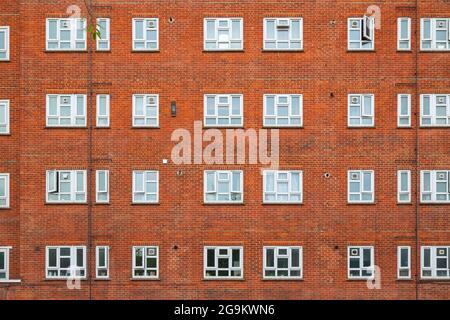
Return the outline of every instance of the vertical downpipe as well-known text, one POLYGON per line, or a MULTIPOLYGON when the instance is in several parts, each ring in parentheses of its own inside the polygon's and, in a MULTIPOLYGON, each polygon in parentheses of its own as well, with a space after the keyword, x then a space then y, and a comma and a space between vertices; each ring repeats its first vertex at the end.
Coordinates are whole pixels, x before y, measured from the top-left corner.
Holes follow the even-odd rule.
POLYGON ((415 109, 417 114, 416 117, 416 151, 415 153, 416 161, 416 219, 415 237, 416 243, 415 257, 416 269, 416 279, 415 283, 416 299, 417 301, 419 298, 419 286, 420 270, 419 265, 420 263, 419 254, 420 253, 419 244, 420 208, 419 210, 420 198, 420 174, 419 170, 420 168, 419 145, 419 139, 420 111, 419 104, 420 98, 418 89, 419 71, 419 65, 418 58, 419 60, 420 37, 420 31, 419 2, 420 1, 416 0, 416 20, 415 29, 416 35, 415 40, 416 42, 415 49, 415 109))

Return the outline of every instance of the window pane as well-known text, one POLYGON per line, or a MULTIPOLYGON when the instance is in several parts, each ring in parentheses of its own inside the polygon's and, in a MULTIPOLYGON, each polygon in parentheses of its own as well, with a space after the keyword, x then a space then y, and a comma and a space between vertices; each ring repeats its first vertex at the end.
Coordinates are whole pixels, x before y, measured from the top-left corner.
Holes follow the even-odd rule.
POLYGON ((274 267, 274 249, 270 248, 271 249, 266 249, 266 266, 269 267, 274 267))
POLYGON ((364 185, 363 190, 366 191, 370 191, 372 190, 371 183, 371 173, 364 173, 364 185))
POLYGON ((208 20, 206 24, 206 38, 209 39, 214 39, 215 37, 215 21, 208 20))
POLYGON ((235 267, 239 267, 240 265, 240 250, 238 249, 233 249, 232 252, 232 266, 235 267))
POLYGON ((291 191, 294 192, 300 192, 300 178, 299 173, 292 173, 291 178, 291 191))
POLYGON ((404 248, 402 248, 401 251, 400 266, 403 267, 408 267, 408 249, 404 248))
POLYGON ((138 39, 144 39, 143 25, 143 21, 135 21, 135 38, 138 39))
POLYGON ((48 253, 49 255, 48 262, 49 260, 49 267, 56 267, 57 265, 57 250, 55 249, 49 249, 48 253))
POLYGON ((369 249, 363 249, 363 266, 366 267, 370 266, 371 264, 371 250, 369 249))
POLYGON ((402 172, 401 175, 401 191, 408 191, 408 176, 406 172, 402 172))
POLYGON ((300 265, 300 250, 298 249, 292 249, 292 257, 291 266, 294 267, 299 267, 300 265))
POLYGON ((49 39, 57 39, 57 22, 56 20, 53 20, 49 21, 49 39))
POLYGON ((268 20, 266 24, 266 37, 269 39, 274 39, 275 37, 275 21, 271 20, 268 20))
POLYGON ((231 28, 232 26, 232 39, 240 39, 240 28, 241 22, 236 20, 233 20, 232 23, 231 28))
POLYGON ((409 37, 408 32, 408 20, 406 19, 402 19, 401 22, 401 38, 403 39, 407 39, 409 37))

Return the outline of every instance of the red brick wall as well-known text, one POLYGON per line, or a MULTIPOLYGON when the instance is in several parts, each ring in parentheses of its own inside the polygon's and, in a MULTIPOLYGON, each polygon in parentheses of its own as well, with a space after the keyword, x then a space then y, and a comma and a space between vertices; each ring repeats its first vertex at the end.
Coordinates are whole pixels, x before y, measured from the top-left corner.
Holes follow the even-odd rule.
MULTIPOLYGON (((111 18, 111 52, 93 52, 91 70, 89 53, 45 52, 45 18, 64 16, 68 5, 78 4, 86 16, 83 1, 20 1, 5 0, 0 3, 0 25, 11 26, 11 62, 0 62, 0 99, 11 99, 11 135, 0 139, 0 172, 11 172, 11 210, 0 210, 0 245, 12 246, 11 278, 23 280, 20 285, 0 285, 0 299, 155 299, 381 299, 450 299, 450 282, 416 281, 416 238, 420 245, 450 245, 449 205, 416 205, 417 170, 450 168, 449 129, 417 129, 419 93, 450 93, 450 53, 425 53, 416 51, 416 38, 413 32, 412 52, 396 52, 397 17, 411 16, 413 31, 417 28, 417 17, 450 17, 450 3, 442 0, 391 1, 362 3, 358 1, 205 1, 147 1, 143 5, 135 1, 95 0, 91 9, 94 16, 111 18), (304 170, 304 203, 300 205, 262 205, 261 165, 162 165, 162 158, 169 158, 174 143, 170 141, 172 131, 178 128, 193 129, 193 121, 203 119, 203 94, 228 92, 244 94, 244 128, 262 129, 262 96, 266 93, 296 92, 304 95, 304 128, 280 130, 280 168, 304 170), (45 205, 45 169, 88 169, 89 129, 45 129, 45 95, 51 93, 89 93, 90 82, 95 102, 95 93, 109 93, 111 97, 111 127, 107 129, 92 128, 92 169, 110 169, 110 205, 92 205, 90 229, 88 205, 45 205), (110 281, 83 281, 81 290, 67 290, 65 281, 45 280, 45 246, 50 245, 88 245, 90 236, 93 250, 88 250, 88 270, 95 275, 95 245, 110 245, 110 281), (271 244, 304 246, 304 277, 302 281, 262 281, 262 246, 271 244), (301 16, 304 20, 304 52, 262 52, 262 20, 269 16, 301 16), (203 169, 235 168, 244 170, 244 205, 203 205, 203 169), (242 245, 244 249, 244 281, 203 281, 203 245, 242 245), (244 52, 203 52, 203 17, 242 17, 244 21, 244 52), (376 30, 375 52, 347 52, 347 17, 363 15, 370 4, 380 5, 382 17, 381 30, 376 30), (382 290, 368 290, 365 281, 347 281, 347 245, 375 245, 375 264, 381 267, 382 290), (160 245, 160 281, 131 281, 131 249, 132 245, 160 245), (160 129, 132 129, 131 124, 131 97, 133 93, 158 93, 160 97, 160 129), (131 171, 137 169, 155 169, 160 171, 160 205, 131 205, 131 171), (131 52, 131 21, 132 17, 159 17, 160 53, 131 52), (375 205, 347 205, 347 173, 349 169, 375 169, 375 205), (360 92, 375 93, 375 128, 347 129, 347 94, 360 92), (396 173, 399 168, 412 170, 413 205, 396 205, 396 173), (413 281, 397 281, 397 245, 412 246, 413 281), (412 129, 397 129, 397 93, 412 93, 412 129), (170 116, 170 101, 177 101, 177 117, 170 116), (328 180, 322 176, 325 172, 332 174, 328 180)), ((88 104, 88 119, 95 127, 95 103, 88 104)), ((89 195, 95 200, 95 186, 92 182, 89 195)))

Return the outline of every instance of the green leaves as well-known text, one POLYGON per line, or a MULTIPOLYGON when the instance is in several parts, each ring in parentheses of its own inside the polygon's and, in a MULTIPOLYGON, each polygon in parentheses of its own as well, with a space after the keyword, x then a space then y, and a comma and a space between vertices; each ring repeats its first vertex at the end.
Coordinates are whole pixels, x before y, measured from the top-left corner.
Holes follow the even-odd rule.
POLYGON ((101 34, 99 26, 97 24, 95 25, 89 25, 87 29, 87 31, 90 35, 91 34, 92 37, 95 41, 98 37, 99 38, 101 39, 101 34))

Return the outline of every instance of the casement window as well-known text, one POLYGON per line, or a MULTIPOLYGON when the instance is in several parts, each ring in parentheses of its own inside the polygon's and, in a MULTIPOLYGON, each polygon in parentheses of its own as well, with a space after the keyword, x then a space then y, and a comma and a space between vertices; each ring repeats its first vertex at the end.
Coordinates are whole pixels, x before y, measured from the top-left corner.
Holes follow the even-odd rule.
POLYGON ((374 273, 374 246, 348 246, 348 279, 369 279, 373 277, 374 273))
POLYGON ((86 127, 86 95, 79 94, 67 95, 59 95, 49 94, 47 97, 47 106, 46 110, 47 114, 46 125, 49 127, 86 127))
POLYGON ((211 51, 216 51, 243 50, 243 18, 204 18, 204 50, 211 51))
POLYGON ((96 278, 99 279, 105 279, 109 278, 109 247, 107 246, 97 246, 96 249, 96 278))
POLYGON ((109 201, 109 170, 97 170, 96 173, 96 202, 99 203, 108 203, 109 201))
POLYGON ((8 26, 0 26, 0 61, 9 61, 10 56, 9 31, 10 30, 8 26))
POLYGON ((293 247, 267 246, 264 249, 264 256, 263 260, 264 266, 264 279, 302 279, 302 247, 297 246, 293 247))
POLYGON ((421 202, 424 203, 444 203, 442 204, 450 203, 450 170, 421 170, 421 202))
POLYGON ((264 50, 303 50, 303 18, 266 18, 264 21, 264 50))
POLYGON ((352 170, 348 172, 348 203, 374 203, 374 170, 352 170))
POLYGON ((375 37, 374 18, 366 16, 360 18, 348 18, 348 50, 356 51, 363 50, 374 50, 374 41, 375 37))
POLYGON ((397 19, 397 27, 398 31, 397 40, 397 50, 402 51, 407 51, 411 50, 411 18, 405 17, 401 17, 397 19))
POLYGON ((48 18, 46 21, 46 49, 50 51, 66 51, 64 50, 81 51, 86 50, 86 19, 70 18, 57 19, 55 18, 48 18))
POLYGON ((96 47, 97 51, 106 51, 110 50, 110 19, 108 18, 97 18, 97 30, 99 34, 96 38, 96 47))
POLYGON ((157 203, 159 200, 159 171, 133 171, 133 203, 157 203))
POLYGON ((46 246, 46 279, 66 279, 72 277, 86 278, 86 246, 46 246))
POLYGON ((96 126, 99 127, 109 127, 110 123, 109 121, 110 115, 110 95, 108 94, 98 94, 96 97, 96 126))
POLYGON ((398 279, 411 279, 411 247, 409 246, 398 246, 397 248, 398 270, 398 279))
POLYGON ((5 134, 9 134, 10 132, 10 118, 9 120, 10 115, 9 104, 9 100, 0 100, 0 135, 5 134))
POLYGON ((205 203, 243 203, 243 171, 239 170, 234 170, 230 171, 220 170, 216 171, 208 170, 204 172, 204 199, 205 203))
POLYGON ((134 94, 133 97, 133 127, 159 127, 159 94, 134 94))
POLYGON ((398 170, 397 173, 398 196, 397 200, 399 204, 400 203, 411 203, 411 171, 409 170, 398 170))
POLYGON ((243 96, 239 94, 219 94, 215 95, 204 95, 204 125, 207 127, 241 127, 243 124, 243 96))
POLYGON ((295 203, 299 204, 302 203, 302 171, 290 171, 264 170, 263 175, 264 196, 263 201, 265 203, 295 203))
POLYGON ((132 278, 138 278, 157 279, 159 276, 159 248, 156 246, 134 246, 132 250, 133 250, 133 255, 132 259, 133 263, 132 278))
POLYGON ((374 127, 374 110, 375 106, 374 101, 374 94, 348 94, 348 127, 374 127))
POLYGON ((225 246, 213 247, 208 246, 204 248, 204 279, 241 279, 243 276, 243 247, 225 246))
POLYGON ((48 170, 46 173, 46 201, 49 203, 86 203, 86 170, 48 170))
POLYGON ((158 18, 134 18, 132 22, 133 24, 133 50, 138 51, 155 51, 159 50, 159 22, 158 18))
POLYGON ((10 200, 9 189, 10 181, 10 177, 9 173, 0 173, 0 209, 3 208, 9 208, 10 200))
POLYGON ((0 282, 4 282, 9 281, 9 259, 10 247, 0 247, 0 282))
POLYGON ((431 126, 440 127, 438 126, 446 127, 450 126, 450 94, 422 94, 421 97, 421 126, 425 127, 427 126, 431 126))
POLYGON ((398 127, 411 127, 411 95, 409 94, 398 94, 397 98, 398 104, 397 109, 398 127))
POLYGON ((446 51, 450 50, 450 18, 421 18, 421 50, 426 51, 446 51))
POLYGON ((450 279, 450 246, 422 246, 421 251, 421 277, 425 279, 427 278, 432 279, 450 279))
POLYGON ((264 126, 269 127, 302 127, 303 123, 303 96, 298 94, 288 95, 264 95, 264 126))

